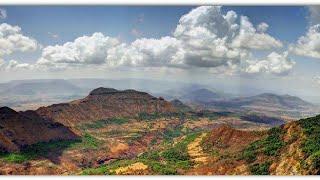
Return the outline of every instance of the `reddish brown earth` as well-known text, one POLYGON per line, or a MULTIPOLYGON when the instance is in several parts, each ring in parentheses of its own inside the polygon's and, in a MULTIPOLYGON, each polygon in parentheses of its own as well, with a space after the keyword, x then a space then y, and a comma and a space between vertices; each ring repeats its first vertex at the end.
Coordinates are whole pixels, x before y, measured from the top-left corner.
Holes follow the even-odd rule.
POLYGON ((86 122, 113 117, 124 116, 134 116, 140 113, 156 113, 154 112, 163 113, 174 112, 176 111, 174 107, 171 103, 166 101, 162 98, 158 98, 154 97, 147 93, 133 90, 128 90, 120 91, 115 89, 107 88, 99 88, 92 91, 86 98, 74 101, 68 103, 56 104, 46 107, 39 108, 36 112, 43 117, 54 120, 55 122, 59 122, 67 126, 73 126, 77 124, 82 122, 86 122))
POLYGON ((244 148, 249 144, 263 137, 263 131, 259 132, 255 131, 248 131, 238 130, 233 128, 228 125, 224 124, 219 127, 212 130, 205 140, 206 144, 210 144, 211 145, 215 148, 220 149, 218 150, 233 152, 240 151, 244 148))
POLYGON ((22 148, 28 145, 34 144, 38 142, 45 142, 53 140, 68 140, 75 139, 78 137, 66 127, 61 124, 56 122, 52 122, 45 120, 40 117, 33 111, 28 111, 23 113, 19 113, 7 107, 2 107, 0 110, 0 150, 12 152, 13 151, 18 151, 22 148))

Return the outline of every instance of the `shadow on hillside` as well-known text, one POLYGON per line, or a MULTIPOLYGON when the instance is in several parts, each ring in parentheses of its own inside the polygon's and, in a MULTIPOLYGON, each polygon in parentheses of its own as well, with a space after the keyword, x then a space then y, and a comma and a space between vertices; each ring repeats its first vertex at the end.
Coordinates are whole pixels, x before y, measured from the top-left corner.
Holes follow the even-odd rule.
POLYGON ((270 117, 263 115, 255 115, 251 114, 253 115, 242 115, 240 118, 245 121, 249 121, 251 122, 267 124, 273 126, 278 126, 286 123, 285 122, 285 121, 279 118, 274 117, 270 117))

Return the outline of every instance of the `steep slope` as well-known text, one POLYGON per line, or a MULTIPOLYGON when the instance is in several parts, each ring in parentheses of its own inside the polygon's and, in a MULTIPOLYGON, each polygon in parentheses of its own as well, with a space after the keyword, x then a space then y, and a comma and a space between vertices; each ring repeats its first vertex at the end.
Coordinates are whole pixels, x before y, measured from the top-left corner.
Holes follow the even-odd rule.
POLYGON ((208 158, 209 163, 204 164, 191 170, 189 174, 231 174, 278 175, 314 175, 320 173, 320 116, 304 119, 286 124, 266 131, 245 131, 237 130, 227 126, 222 126, 211 131, 204 139, 202 143, 202 148, 206 154, 214 154, 208 158))
POLYGON ((41 118, 33 111, 28 111, 23 113, 19 113, 7 107, 0 107, 0 151, 6 151, 10 152, 14 151, 18 151, 25 147, 25 146, 34 144, 40 142, 46 142, 54 140, 67 140, 76 139, 77 137, 74 133, 60 123, 47 121, 41 118))
POLYGON ((176 111, 172 104, 166 101, 162 98, 157 98, 152 96, 147 93, 133 90, 128 90, 120 91, 115 89, 109 88, 99 88, 90 92, 90 93, 86 98, 70 102, 70 103, 55 104, 47 107, 43 107, 36 110, 38 114, 47 119, 51 119, 57 122, 61 122, 63 124, 68 126, 72 126, 78 123, 86 122, 104 119, 111 117, 130 116, 134 116, 140 113, 164 113, 172 112, 176 111))

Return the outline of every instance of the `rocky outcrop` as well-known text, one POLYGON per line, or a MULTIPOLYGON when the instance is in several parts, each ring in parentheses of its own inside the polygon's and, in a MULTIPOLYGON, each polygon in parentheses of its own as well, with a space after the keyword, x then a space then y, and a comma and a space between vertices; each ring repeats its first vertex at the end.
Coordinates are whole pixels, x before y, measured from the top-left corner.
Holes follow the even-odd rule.
POLYGON ((36 112, 32 111, 28 111, 23 113, 19 113, 7 107, 0 107, 0 151, 5 152, 9 152, 18 151, 29 145, 31 145, 40 142, 46 142, 54 140, 70 140, 77 139, 77 136, 71 131, 60 123, 56 122, 52 122, 47 120, 42 119, 36 112))
POLYGON ((140 113, 162 113, 175 112, 176 110, 171 103, 166 101, 162 98, 158 98, 154 97, 147 93, 134 90, 126 90, 122 91, 110 88, 98 88, 92 91, 91 91, 89 95, 83 99, 73 101, 69 103, 55 104, 47 107, 43 107, 36 110, 38 114, 47 119, 50 119, 56 122, 59 122, 67 126, 73 126, 79 123, 93 121, 112 117, 127 116, 134 116, 140 113))

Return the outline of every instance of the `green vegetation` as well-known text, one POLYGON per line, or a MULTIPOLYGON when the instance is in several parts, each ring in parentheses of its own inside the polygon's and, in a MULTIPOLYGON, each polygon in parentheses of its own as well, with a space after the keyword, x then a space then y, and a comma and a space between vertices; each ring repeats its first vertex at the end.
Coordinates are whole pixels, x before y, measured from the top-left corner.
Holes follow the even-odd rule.
POLYGON ((147 113, 143 112, 138 114, 136 118, 139 120, 145 120, 149 121, 161 118, 178 118, 182 120, 185 119, 193 120, 197 120, 200 117, 207 118, 210 120, 214 120, 218 117, 222 115, 226 115, 228 113, 222 113, 209 111, 193 112, 185 112, 179 111, 181 112, 160 113, 147 113))
POLYGON ((258 153, 263 153, 264 155, 271 156, 277 156, 279 153, 279 151, 285 144, 281 138, 281 137, 283 133, 281 128, 280 127, 276 127, 274 128, 273 128, 268 131, 268 135, 266 138, 256 141, 252 143, 245 149, 244 150, 242 154, 242 159, 243 159, 250 163, 255 161, 258 153))
POLYGON ((128 118, 118 117, 113 117, 115 118, 111 118, 95 121, 90 123, 82 124, 80 127, 80 129, 84 130, 89 129, 97 129, 102 128, 108 125, 121 125, 129 122, 129 120, 128 118))
POLYGON ((174 138, 178 137, 182 135, 182 128, 183 128, 182 126, 178 126, 178 127, 166 129, 162 135, 163 135, 164 139, 164 140, 169 141, 173 139, 174 138))
POLYGON ((250 170, 253 175, 269 175, 269 168, 271 164, 271 162, 263 162, 265 163, 257 164, 259 163, 255 164, 254 164, 250 166, 250 170))
POLYGON ((302 127, 303 131, 306 136, 302 144, 302 151, 307 154, 306 155, 310 157, 312 161, 312 165, 313 169, 317 171, 316 173, 320 173, 320 115, 315 117, 304 119, 299 121, 300 126, 302 127))
POLYGON ((21 151, 20 152, 12 153, 1 153, 0 155, 0 159, 1 159, 8 162, 15 163, 21 163, 34 159, 47 156, 50 152, 58 152, 64 149, 66 149, 72 147, 76 144, 80 142, 79 140, 56 140, 58 141, 42 142, 38 143, 27 147, 21 151))
POLYGON ((281 138, 281 137, 283 133, 281 128, 279 127, 275 127, 277 128, 273 128, 268 131, 268 136, 266 139, 262 140, 262 144, 264 148, 263 150, 264 154, 270 156, 274 156, 278 154, 278 152, 285 144, 281 138))
POLYGON ((186 138, 181 141, 174 146, 166 150, 160 154, 162 158, 164 158, 168 165, 175 169, 179 168, 183 169, 187 169, 191 167, 192 163, 190 160, 190 158, 187 151, 187 145, 196 139, 196 137, 200 134, 196 133, 193 133, 193 134, 186 136, 186 138))
POLYGON ((81 144, 79 144, 81 147, 91 149, 89 148, 96 149, 97 149, 99 145, 99 141, 94 137, 87 133, 86 132, 84 136, 83 136, 81 144))
POLYGON ((255 161, 256 160, 257 152, 258 149, 261 143, 259 142, 261 141, 257 141, 252 143, 245 149, 244 150, 242 154, 242 159, 243 159, 250 163, 255 161))
POLYGON ((151 113, 141 112, 143 113, 139 113, 136 118, 139 120, 146 120, 148 121, 157 119, 162 118, 168 118, 179 117, 183 117, 184 115, 184 113, 182 112, 174 113, 176 112, 168 113, 162 113, 154 112, 156 113, 151 113))
POLYGON ((199 134, 195 133, 189 135, 179 143, 172 147, 170 147, 162 152, 154 150, 148 151, 142 154, 135 159, 127 160, 118 160, 111 163, 107 165, 103 165, 97 168, 88 168, 83 170, 82 175, 105 175, 109 174, 110 175, 115 173, 114 170, 120 167, 124 167, 137 162, 141 162, 145 164, 152 170, 153 174, 166 175, 174 175, 178 174, 178 169, 186 170, 192 166, 192 162, 191 162, 187 152, 187 145, 193 141, 199 134))
POLYGON ((103 165, 97 168, 89 168, 85 169, 82 171, 82 175, 107 175, 108 169, 106 166, 107 165, 103 165))

